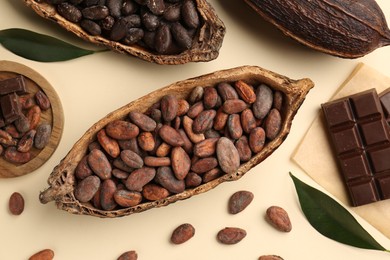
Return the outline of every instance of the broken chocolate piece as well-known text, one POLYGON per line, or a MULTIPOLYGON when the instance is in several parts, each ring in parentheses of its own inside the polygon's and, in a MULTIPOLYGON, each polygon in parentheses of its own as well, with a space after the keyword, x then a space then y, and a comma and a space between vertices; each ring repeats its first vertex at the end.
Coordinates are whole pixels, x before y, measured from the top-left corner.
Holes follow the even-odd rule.
POLYGON ((3 115, 5 123, 7 124, 11 123, 20 117, 21 109, 18 96, 14 91, 13 93, 5 95, 6 96, 1 96, 0 100, 1 108, 3 115))
POLYGON ((380 93, 379 98, 380 96, 380 99, 384 114, 388 124, 390 124, 390 88, 389 88, 384 91, 380 93))
POLYGON ((327 128, 331 138, 338 162, 344 181, 349 193, 353 206, 359 206, 381 200, 390 198, 390 137, 388 125, 385 119, 379 98, 375 89, 371 89, 353 95, 323 104, 322 105, 322 110, 325 116, 327 128))
POLYGON ((18 94, 22 94, 26 93, 26 87, 25 83, 24 78, 22 75, 18 75, 18 76, 0 81, 0 95, 4 95, 9 94, 15 92, 18 94))

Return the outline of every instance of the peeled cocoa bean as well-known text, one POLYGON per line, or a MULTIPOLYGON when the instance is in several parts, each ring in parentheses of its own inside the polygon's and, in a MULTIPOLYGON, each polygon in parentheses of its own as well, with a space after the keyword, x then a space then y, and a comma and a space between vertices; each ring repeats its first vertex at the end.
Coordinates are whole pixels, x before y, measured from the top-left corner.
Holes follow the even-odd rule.
POLYGON ((34 142, 34 138, 36 133, 36 130, 33 129, 29 131, 18 141, 17 148, 17 150, 20 152, 26 152, 30 151, 33 146, 34 142))

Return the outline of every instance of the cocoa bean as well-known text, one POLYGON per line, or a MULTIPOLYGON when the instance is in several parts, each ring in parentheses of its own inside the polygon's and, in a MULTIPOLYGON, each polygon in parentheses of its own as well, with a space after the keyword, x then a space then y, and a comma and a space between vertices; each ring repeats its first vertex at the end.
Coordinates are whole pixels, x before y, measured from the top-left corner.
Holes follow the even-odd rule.
POLYGON ((194 119, 192 127, 193 132, 199 134, 199 133, 203 133, 207 130, 211 128, 213 125, 213 121, 216 114, 216 111, 214 110, 204 110, 194 119))
POLYGON ((15 193, 12 193, 9 199, 8 208, 9 206, 9 211, 10 211, 12 215, 20 215, 24 210, 25 203, 24 200, 23 196, 18 192, 13 192, 15 193))
POLYGON ((230 199, 229 197, 228 208, 228 212, 231 214, 236 214, 244 210, 252 201, 254 197, 253 193, 252 192, 241 190, 243 191, 238 191, 231 195, 230 199))
POLYGON ((243 111, 242 112, 240 116, 241 121, 241 125, 243 130, 246 134, 249 134, 253 128, 254 129, 257 125, 256 124, 256 118, 255 118, 251 109, 248 108, 243 111))
POLYGON ((246 231, 243 229, 235 227, 226 227, 218 232, 217 237, 217 239, 220 243, 230 245, 239 243, 246 235, 246 231))
POLYGON ((264 128, 266 135, 266 137, 270 140, 272 140, 276 138, 279 133, 281 129, 282 121, 281 116, 278 110, 274 108, 272 109, 271 109, 264 123, 264 128))
POLYGON ((122 0, 106 0, 106 6, 108 7, 110 15, 116 18, 120 17, 121 15, 122 0))
POLYGON ((158 16, 148 11, 145 11, 141 16, 142 23, 148 31, 155 31, 158 27, 160 25, 160 21, 158 16))
POLYGON ((261 256, 257 259, 260 260, 283 260, 283 258, 279 256, 275 255, 265 255, 261 256))
POLYGON ((171 31, 172 35, 176 42, 183 50, 187 50, 191 48, 192 44, 192 38, 188 30, 182 25, 178 22, 171 24, 171 31))
POLYGON ((18 142, 17 146, 17 150, 20 152, 26 152, 30 151, 33 146, 34 142, 34 138, 36 133, 36 130, 32 129, 26 133, 18 142))
POLYGON ((6 146, 12 146, 16 145, 16 140, 14 140, 12 136, 7 132, 3 130, 0 129, 0 144, 2 144, 6 146))
POLYGON ((152 167, 169 166, 171 165, 171 161, 170 157, 161 157, 147 156, 144 158, 144 162, 146 166, 152 167))
POLYGON ((149 132, 154 131, 157 125, 155 121, 151 118, 143 113, 133 111, 128 114, 131 121, 141 129, 144 131, 149 132))
POLYGON ((15 120, 14 124, 16 128, 19 133, 26 133, 29 129, 30 131, 30 123, 27 117, 22 113, 23 114, 20 114, 19 118, 15 120))
POLYGON ((162 15, 164 13, 165 7, 164 0, 148 0, 146 3, 146 5, 153 14, 158 15, 162 15))
POLYGON ((239 80, 235 82, 235 88, 238 94, 241 98, 243 100, 247 103, 249 104, 254 103, 256 99, 256 95, 253 89, 254 88, 242 80, 239 80))
POLYGON ((213 87, 206 87, 204 90, 203 103, 206 109, 210 109, 215 107, 217 103, 218 99, 218 95, 217 90, 213 87))
POLYGON ((178 180, 184 180, 190 169, 191 165, 191 161, 188 155, 182 147, 175 147, 172 149, 171 156, 171 166, 175 176, 178 180))
POLYGON ((119 256, 117 260, 137 260, 138 258, 138 257, 137 253, 133 250, 129 251, 123 253, 119 256))
POLYGON ((132 207, 138 205, 142 200, 142 196, 140 192, 131 191, 120 189, 122 190, 116 190, 114 194, 114 199, 116 203, 122 207, 132 207))
POLYGON ((247 136, 242 136, 235 142, 235 146, 239 154, 240 160, 242 162, 246 162, 250 160, 252 156, 252 152, 249 146, 249 144, 247 136))
POLYGON ((234 114, 239 113, 246 109, 247 107, 247 103, 244 101, 240 99, 232 99, 224 102, 222 108, 223 106, 223 111, 228 114, 234 114))
POLYGON ((162 139, 167 143, 172 146, 180 146, 184 145, 184 142, 179 132, 175 129, 167 125, 163 125, 159 130, 159 134, 162 139))
POLYGON ((73 5, 66 2, 62 3, 60 3, 57 7, 57 12, 66 19, 74 23, 76 23, 80 21, 82 17, 82 14, 80 10, 73 5))
POLYGON ((103 210, 113 210, 117 205, 117 203, 114 198, 114 195, 117 190, 117 188, 115 182, 111 179, 107 179, 105 180, 104 180, 101 186, 100 193, 100 203, 103 210))
POLYGON ((52 260, 54 257, 54 251, 50 249, 45 249, 36 253, 31 256, 30 256, 28 260, 52 260))
POLYGON ((256 100, 253 104, 252 108, 254 114, 256 118, 263 119, 269 112, 272 106, 273 100, 273 94, 271 88, 264 84, 262 84, 256 88, 256 100))
POLYGON ((99 20, 103 19, 109 15, 109 10, 106 6, 100 5, 97 5, 93 6, 87 7, 81 10, 82 16, 87 19, 94 20, 99 20))
POLYGON ((51 135, 52 128, 51 130, 51 125, 46 123, 41 123, 36 129, 36 133, 34 139, 34 144, 35 148, 40 149, 42 149, 49 143, 51 135))
POLYGON ((172 43, 172 36, 169 27, 165 24, 160 24, 160 25, 156 31, 155 37, 154 40, 154 45, 157 52, 163 54, 167 54, 172 43))
POLYGON ((160 200, 165 198, 169 196, 169 191, 166 189, 158 185, 151 183, 147 184, 146 184, 143 189, 142 194, 145 199, 152 201, 160 200))
POLYGON ((122 120, 116 120, 107 124, 105 128, 107 135, 115 139, 120 140, 126 140, 134 138, 139 135, 139 130, 138 126, 135 125, 130 122, 122 120))
POLYGON ((112 171, 112 175, 118 179, 120 180, 124 180, 128 178, 129 174, 129 172, 124 171, 120 169, 113 169, 112 171))
POLYGON ((155 181, 170 192, 173 193, 180 193, 184 191, 185 189, 185 182, 182 180, 178 180, 175 176, 171 168, 169 167, 159 167, 157 170, 156 175, 154 179, 155 181))
POLYGON ((196 173, 201 174, 206 172, 218 166, 218 162, 216 158, 212 157, 205 157, 207 158, 202 158, 193 163, 192 162, 191 170, 196 173))
POLYGON ((223 107, 220 107, 217 111, 214 119, 213 128, 218 131, 219 131, 225 128, 229 116, 228 114, 224 112, 223 107))
POLYGON ((35 100, 37 104, 40 108, 43 111, 47 110, 51 107, 51 103, 49 99, 45 93, 41 90, 40 90, 35 93, 35 100))
POLYGON ((222 173, 222 171, 218 168, 214 168, 206 172, 202 175, 202 181, 205 183, 209 182, 219 177, 222 173))
POLYGON ((215 154, 217 141, 220 139, 218 138, 208 138, 194 145, 193 151, 194 155, 198 156, 199 157, 209 157, 215 154))
POLYGON ((253 153, 257 153, 261 151, 263 148, 265 144, 266 136, 264 129, 260 127, 256 127, 250 132, 249 139, 249 145, 253 153))
POLYGON ((102 31, 102 30, 99 24, 91 20, 85 19, 84 19, 80 21, 80 27, 90 34, 90 35, 95 36, 101 35, 102 31))
POLYGON ((172 147, 166 143, 164 142, 162 143, 158 146, 158 147, 156 151, 156 156, 159 157, 164 157, 168 156, 170 152, 172 147))
POLYGON ((156 170, 153 168, 147 167, 143 167, 143 168, 135 170, 136 171, 131 172, 128 178, 126 179, 125 184, 126 188, 131 191, 137 191, 141 192, 144 186, 152 180, 153 180, 156 174, 156 170))
POLYGON ((78 182, 78 183, 75 188, 74 194, 76 199, 81 202, 87 202, 91 200, 99 189, 101 183, 100 179, 97 176, 91 175, 78 182))
POLYGON ((223 102, 227 101, 225 100, 238 99, 238 95, 236 91, 230 84, 226 82, 222 82, 217 85, 217 89, 220 96, 223 102))
POLYGON ((137 138, 138 144, 141 149, 145 151, 152 151, 154 150, 156 145, 154 136, 153 135, 151 132, 143 132, 139 134, 137 138))
POLYGON ((283 93, 280 91, 276 91, 274 92, 273 103, 273 108, 275 108, 280 111, 282 110, 283 104, 283 93))
POLYGON ((121 170, 129 173, 133 171, 134 169, 130 167, 124 162, 123 161, 120 157, 115 158, 112 162, 112 165, 117 168, 121 170))
POLYGON ((241 126, 240 115, 236 114, 232 114, 230 115, 229 115, 227 123, 227 129, 231 138, 236 140, 237 139, 241 137, 243 133, 243 130, 241 126))
POLYGON ((186 187, 195 187, 199 186, 202 182, 202 177, 201 177, 197 174, 193 172, 189 172, 186 177, 185 179, 185 183, 186 187))
POLYGON ((132 168, 137 168, 135 169, 142 168, 144 163, 142 158, 136 153, 130 150, 122 150, 120 153, 120 157, 125 164, 132 168))
POLYGON ((15 164, 23 164, 29 162, 31 159, 31 153, 29 152, 19 152, 15 146, 9 146, 11 147, 7 147, 4 152, 4 158, 8 161, 15 164))
POLYGON ((180 20, 181 12, 181 5, 179 4, 172 4, 174 5, 169 5, 165 10, 163 16, 165 20, 172 22, 176 22, 180 20))
POLYGON ((290 232, 292 229, 292 225, 289 217, 287 212, 282 208, 278 206, 270 206, 266 211, 266 218, 273 227, 280 231, 285 232, 290 232))
POLYGON ((179 99, 178 101, 178 105, 177 116, 181 116, 185 115, 188 111, 190 106, 188 102, 184 99, 179 99))
POLYGON ((27 110, 31 108, 34 105, 36 105, 35 100, 32 94, 25 94, 27 95, 23 95, 19 96, 19 101, 20 105, 23 110, 27 110))
POLYGON ((97 134, 97 139, 102 148, 107 152, 107 154, 114 158, 118 157, 120 154, 120 148, 118 142, 114 139, 108 136, 106 133, 105 129, 101 129, 97 134))
POLYGON ((181 13, 183 21, 189 28, 196 28, 199 26, 200 22, 197 10, 194 2, 189 0, 185 0, 182 5, 181 9, 181 13))
POLYGON ((26 116, 29 122, 30 128, 31 129, 35 129, 38 125, 40 121, 41 117, 41 110, 39 106, 38 105, 34 105, 28 110, 26 116))
POLYGON ((197 117, 203 110, 204 112, 204 105, 202 101, 199 101, 190 106, 190 107, 186 115, 191 118, 193 119, 197 117))
POLYGON ((94 149, 89 153, 87 161, 93 172, 102 180, 109 179, 111 176, 112 167, 107 158, 103 152, 97 149, 94 149))
POLYGON ((173 232, 172 231, 171 239, 170 239, 172 243, 177 244, 181 244, 187 241, 192 238, 195 234, 195 229, 192 225, 188 223, 184 223, 175 228, 173 232))
MULTIPOLYGON (((187 135, 184 129, 179 129, 178 131, 182 138, 184 143, 182 147, 183 147, 183 148, 187 153, 187 154, 191 155, 192 153, 193 148, 193 144, 187 135)), ((203 137, 204 139, 204 136, 203 137)))
POLYGON ((225 137, 221 137, 218 141, 217 143, 216 150, 216 154, 218 159, 218 163, 224 173, 232 173, 236 172, 240 165, 240 158, 238 152, 236 148, 231 140, 225 137))
POLYGON ((204 90, 204 88, 199 86, 197 87, 196 87, 192 90, 188 99, 188 102, 191 104, 193 104, 199 101, 203 98, 204 90))

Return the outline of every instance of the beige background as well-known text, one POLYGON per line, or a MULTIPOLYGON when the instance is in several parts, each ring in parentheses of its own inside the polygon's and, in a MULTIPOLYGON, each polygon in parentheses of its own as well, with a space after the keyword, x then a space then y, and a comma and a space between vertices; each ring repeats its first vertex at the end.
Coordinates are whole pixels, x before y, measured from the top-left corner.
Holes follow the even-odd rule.
MULTIPOLYGON (((140 259, 225 259, 256 259, 263 254, 277 254, 286 259, 352 259, 356 260, 371 259, 389 259, 389 253, 358 249, 335 242, 322 236, 311 227, 301 212, 293 185, 288 174, 289 170, 306 182, 322 190, 324 190, 291 161, 290 157, 317 115, 320 104, 328 100, 360 61, 389 76, 388 66, 390 47, 381 48, 361 59, 349 60, 334 57, 310 50, 285 37, 278 31, 263 21, 241 0, 209 0, 227 26, 227 32, 218 59, 211 62, 171 66, 161 66, 145 62, 135 58, 108 52, 97 54, 66 62, 52 63, 40 63, 27 60, 14 55, 0 46, 0 58, 26 64, 41 73, 54 86, 62 100, 65 116, 65 127, 62 140, 57 150, 48 162, 35 172, 20 178, 0 180, 0 260, 26 259, 35 252, 45 248, 54 249, 57 260, 80 259, 116 259, 122 252, 132 249, 137 251, 140 259), (56 209, 55 204, 41 205, 38 200, 39 191, 45 188, 48 175, 84 132, 95 122, 113 110, 144 94, 173 82, 225 68, 235 67, 242 65, 258 65, 293 78, 310 77, 316 84, 294 120, 290 135, 280 148, 268 159, 253 169, 237 182, 223 184, 211 191, 169 206, 118 219, 103 219, 73 215, 56 209), (283 206, 289 213, 293 223, 293 231, 287 234, 277 232, 264 221, 264 211, 271 205, 283 206), (229 215, 226 208, 227 200, 232 193, 242 189, 251 190, 256 198, 245 211, 235 216, 229 215), (215 238, 217 231, 227 226, 237 226, 247 230, 248 235, 241 243, 231 246, 225 246, 218 243, 215 238), (175 227, 184 222, 192 223, 196 229, 195 237, 183 245, 176 246, 169 243, 170 234, 175 227), (7 208, 8 198, 13 191, 22 192, 26 201, 25 212, 19 216, 11 216, 7 208)), ((0 29, 18 27, 52 35, 86 48, 95 48, 79 40, 56 25, 42 19, 24 6, 21 0, 2 0, 0 4, 1 15, 0 29)), ((390 248, 390 240, 358 216, 353 213, 366 229, 386 248, 390 248)), ((390 22, 390 1, 378 0, 379 4, 390 22)))

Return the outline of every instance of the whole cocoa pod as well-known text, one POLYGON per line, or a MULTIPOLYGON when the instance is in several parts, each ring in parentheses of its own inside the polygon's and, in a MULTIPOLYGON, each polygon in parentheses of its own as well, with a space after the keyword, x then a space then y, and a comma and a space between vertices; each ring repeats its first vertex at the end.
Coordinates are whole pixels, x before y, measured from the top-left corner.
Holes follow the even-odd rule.
POLYGON ((245 0, 250 6, 266 20, 273 24, 285 34, 305 45, 319 51, 344 58, 357 58, 365 55, 376 49, 390 44, 390 31, 388 27, 383 13, 377 3, 373 0, 340 1, 336 0, 315 0, 311 1, 299 0, 245 0))

